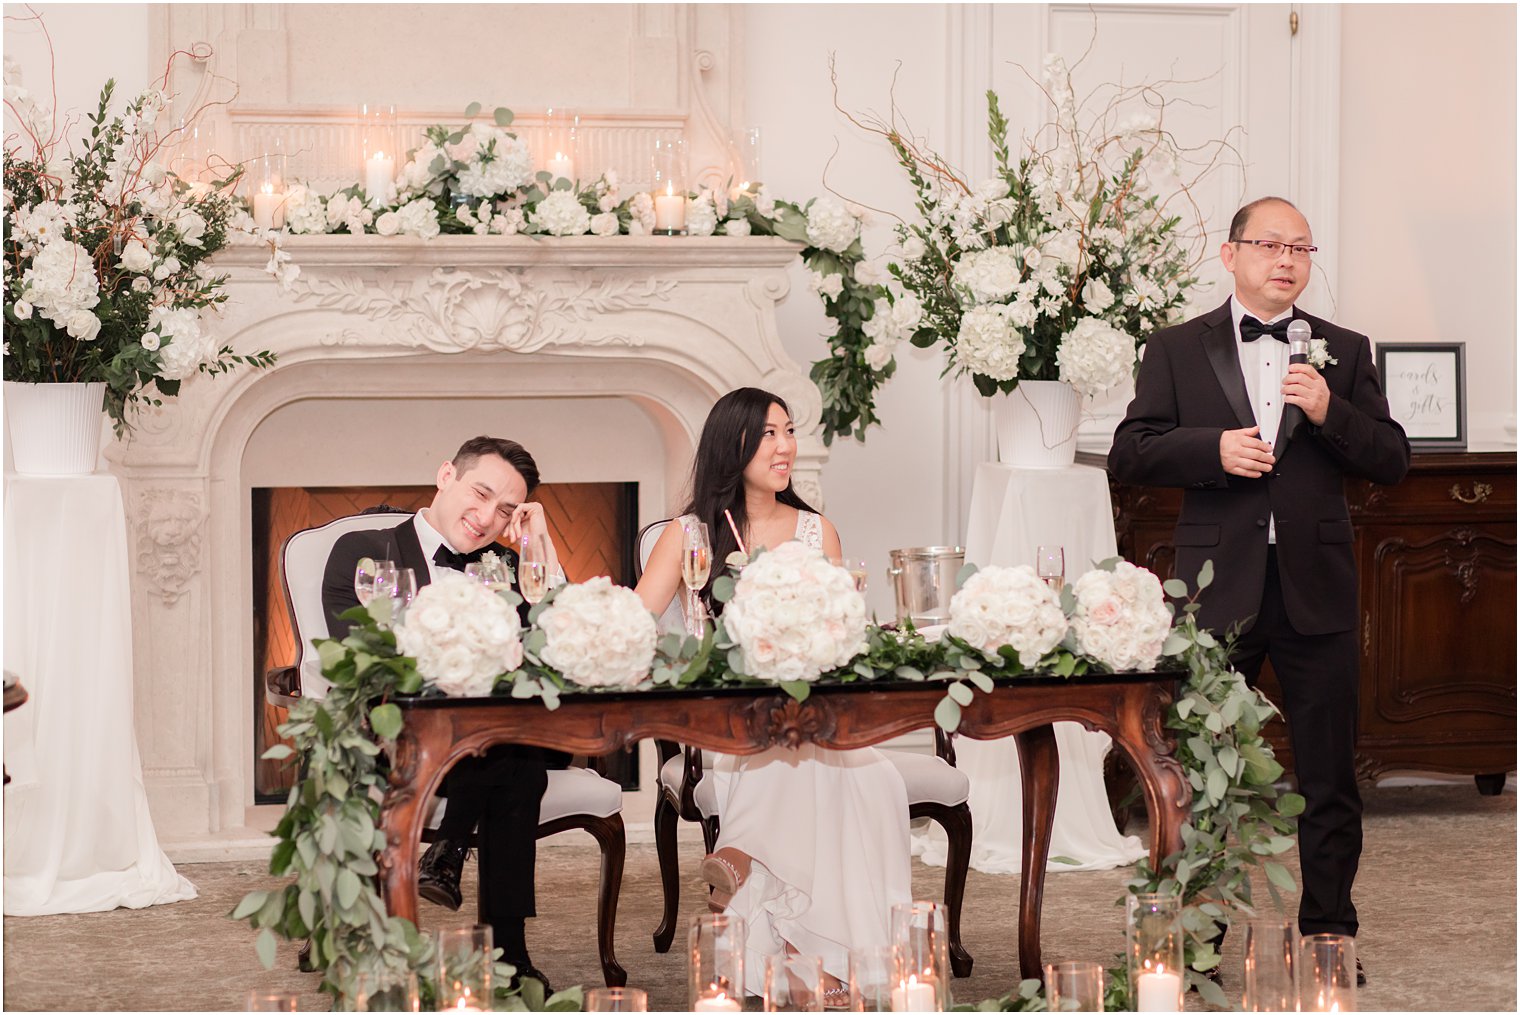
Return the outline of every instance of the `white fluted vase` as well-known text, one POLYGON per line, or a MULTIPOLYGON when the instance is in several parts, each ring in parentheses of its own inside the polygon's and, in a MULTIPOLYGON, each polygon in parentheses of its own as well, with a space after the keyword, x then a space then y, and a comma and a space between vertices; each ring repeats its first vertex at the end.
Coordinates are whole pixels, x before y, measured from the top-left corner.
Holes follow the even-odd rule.
POLYGON ((4 385, 6 418, 16 471, 21 474, 51 476, 82 475, 94 472, 98 461, 102 435, 105 383, 30 383, 6 381, 4 385))
POLYGON ((1001 463, 1019 467, 1058 468, 1073 465, 1080 421, 1081 398, 1069 382, 1022 380, 1011 393, 994 395, 993 404, 1001 463))

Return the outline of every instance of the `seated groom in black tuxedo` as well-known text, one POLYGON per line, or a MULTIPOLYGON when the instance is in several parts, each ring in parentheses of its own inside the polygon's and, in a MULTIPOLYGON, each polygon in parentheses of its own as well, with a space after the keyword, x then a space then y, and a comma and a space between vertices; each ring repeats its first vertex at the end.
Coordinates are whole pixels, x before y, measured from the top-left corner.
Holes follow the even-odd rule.
MULTIPOLYGON (((355 569, 360 558, 385 559, 415 570, 418 589, 428 585, 441 568, 461 570, 490 550, 503 550, 495 541, 503 535, 515 547, 523 535, 542 535, 551 552, 550 574, 557 570, 541 504, 526 501, 539 482, 538 468, 531 454, 515 441, 482 436, 467 441, 437 472, 437 491, 430 505, 394 528, 346 533, 336 542, 326 565, 322 595, 332 637, 345 637, 350 625, 337 617, 358 604, 354 586, 355 569)), ((535 915, 534 874, 538 817, 550 762, 563 766, 551 752, 515 745, 500 745, 479 758, 464 758, 448 773, 442 790, 448 801, 437 839, 419 862, 418 891, 423 898, 458 911, 461 905, 460 880, 470 833, 479 827, 480 919, 492 927, 494 942, 521 974, 545 979, 530 963, 525 941, 525 919, 535 915)), ((503 558, 516 570, 516 551, 504 549, 503 558)))

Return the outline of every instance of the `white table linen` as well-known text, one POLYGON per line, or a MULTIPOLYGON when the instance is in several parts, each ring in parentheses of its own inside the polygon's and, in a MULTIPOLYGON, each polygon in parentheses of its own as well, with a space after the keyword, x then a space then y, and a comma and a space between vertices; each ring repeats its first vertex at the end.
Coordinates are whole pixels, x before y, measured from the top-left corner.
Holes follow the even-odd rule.
MULTIPOLYGON (((967 531, 966 560, 979 566, 1034 564, 1038 545, 1063 546, 1067 581, 1071 584, 1094 564, 1118 554, 1106 472, 1082 464, 1059 469, 1020 468, 985 462, 976 471, 967 531)), ((1057 803, 1051 838, 1049 871, 1103 870, 1133 863, 1146 853, 1140 838, 1122 835, 1113 822, 1103 779, 1103 762, 1112 744, 1109 737, 1070 722, 1054 723, 1060 763, 1057 803)), ((969 801, 973 822, 972 868, 987 873, 1019 873, 1022 865, 1022 812, 1020 771, 1015 740, 981 741, 959 736, 955 741, 957 764, 972 783, 969 801)), ((943 866, 947 852, 945 834, 935 825, 914 836, 914 850, 928 865, 943 866)))
POLYGON ((17 675, 31 699, 4 717, 4 763, 12 781, 4 790, 4 915, 23 916, 135 908, 196 898, 195 886, 178 874, 158 844, 143 783, 134 727, 132 638, 128 534, 120 487, 114 475, 104 474, 65 478, 6 476, 4 502, 4 668, 17 675))

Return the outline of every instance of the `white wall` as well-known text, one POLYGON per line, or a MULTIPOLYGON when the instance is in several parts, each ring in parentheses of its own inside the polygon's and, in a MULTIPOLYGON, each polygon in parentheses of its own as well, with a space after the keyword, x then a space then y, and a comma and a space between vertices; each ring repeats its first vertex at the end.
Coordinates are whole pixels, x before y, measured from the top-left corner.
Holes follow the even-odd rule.
POLYGON ((1516 16, 1514 5, 1417 5, 1347 5, 1342 8, 1341 284, 1339 320, 1381 342, 1466 342, 1470 447, 1515 446, 1516 376, 1516 16))
POLYGON ((149 84, 151 71, 148 66, 148 7, 142 4, 35 4, 31 8, 44 17, 46 36, 32 16, 26 5, 5 4, 4 55, 20 64, 23 84, 39 102, 47 105, 52 87, 56 85, 57 109, 78 114, 69 137, 78 138, 89 130, 84 115, 96 109, 100 90, 107 78, 116 78, 116 111, 149 84), (47 37, 51 36, 51 60, 47 37))

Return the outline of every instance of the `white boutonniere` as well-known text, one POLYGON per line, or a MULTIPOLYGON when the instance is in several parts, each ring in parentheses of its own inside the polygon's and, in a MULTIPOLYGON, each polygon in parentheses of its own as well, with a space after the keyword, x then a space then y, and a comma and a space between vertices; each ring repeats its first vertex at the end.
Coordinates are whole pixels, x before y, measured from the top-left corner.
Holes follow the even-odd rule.
POLYGON ((1311 338, 1308 356, 1308 362, 1317 369, 1322 369, 1328 364, 1338 364, 1338 360, 1329 355, 1328 341, 1320 338, 1311 338))

